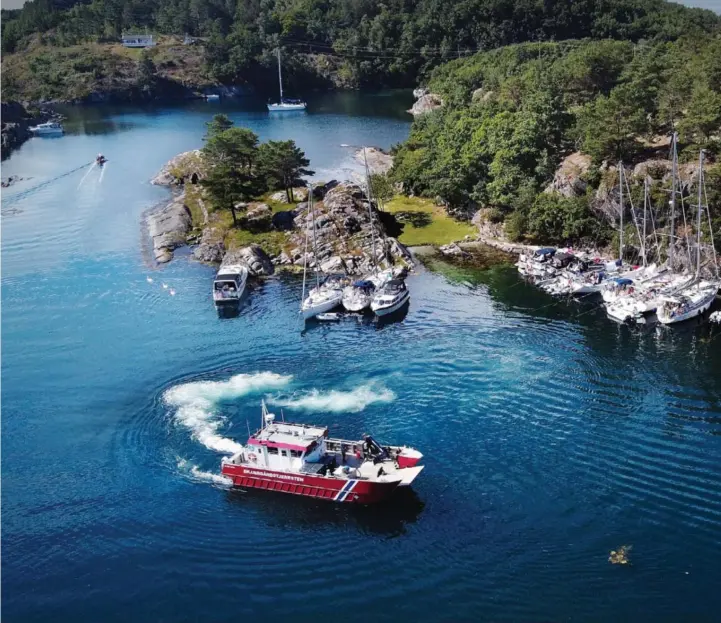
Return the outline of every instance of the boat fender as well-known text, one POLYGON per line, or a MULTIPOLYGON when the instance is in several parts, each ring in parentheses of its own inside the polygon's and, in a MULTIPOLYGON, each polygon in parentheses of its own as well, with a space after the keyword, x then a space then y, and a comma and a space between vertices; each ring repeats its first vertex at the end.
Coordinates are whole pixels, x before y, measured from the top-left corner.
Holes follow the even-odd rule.
POLYGON ((257 462, 257 455, 252 453, 248 455, 249 460, 253 462, 257 462))

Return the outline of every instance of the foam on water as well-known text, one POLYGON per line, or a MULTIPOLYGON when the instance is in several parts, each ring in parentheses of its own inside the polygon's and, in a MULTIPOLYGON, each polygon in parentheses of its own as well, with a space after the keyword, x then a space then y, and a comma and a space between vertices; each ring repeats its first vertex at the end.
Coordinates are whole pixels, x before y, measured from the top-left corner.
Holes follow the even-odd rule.
POLYGON ((209 482, 224 487, 232 486, 232 480, 221 474, 205 471, 199 468, 198 466, 191 463, 186 459, 177 458, 177 469, 193 480, 204 483, 209 482))
POLYGON ((363 384, 349 391, 332 390, 324 392, 314 389, 299 397, 289 398, 272 398, 269 402, 274 405, 287 408, 302 410, 309 412, 360 412, 368 406, 375 403, 388 403, 394 401, 396 397, 395 393, 389 389, 377 384, 363 384))
POLYGON ((193 438, 209 449, 222 453, 233 454, 241 450, 242 445, 221 435, 218 431, 224 420, 216 411, 217 404, 253 393, 257 393, 284 387, 291 382, 292 377, 269 372, 261 372, 253 374, 238 374, 225 381, 199 381, 181 384, 166 390, 162 398, 168 406, 176 408, 174 419, 176 423, 190 430, 193 438))

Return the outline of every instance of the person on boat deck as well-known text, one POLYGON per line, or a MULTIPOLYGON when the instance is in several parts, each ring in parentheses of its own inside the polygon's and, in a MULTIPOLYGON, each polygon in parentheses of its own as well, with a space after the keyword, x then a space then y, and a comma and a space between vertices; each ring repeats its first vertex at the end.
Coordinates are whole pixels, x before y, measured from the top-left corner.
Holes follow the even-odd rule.
POLYGON ((346 462, 346 457, 347 449, 345 444, 341 443, 341 463, 344 465, 346 462))

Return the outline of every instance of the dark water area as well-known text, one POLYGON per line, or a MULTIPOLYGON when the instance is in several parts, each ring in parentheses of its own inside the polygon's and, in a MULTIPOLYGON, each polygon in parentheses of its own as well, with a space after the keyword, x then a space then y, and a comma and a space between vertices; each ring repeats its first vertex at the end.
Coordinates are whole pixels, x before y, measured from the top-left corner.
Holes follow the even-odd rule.
POLYGON ((156 110, 76 109, 63 139, 29 141, 4 164, 3 174, 29 177, 2 194, 2 591, 3 621, 225 621, 238 619, 315 621, 330 617, 351 621, 643 621, 718 621, 721 548, 721 340, 719 327, 632 328, 611 323, 594 305, 555 301, 518 279, 513 267, 459 268, 439 263, 408 278, 412 301, 406 315, 383 324, 349 319, 300 331, 297 316, 302 282, 284 275, 253 286, 237 318, 219 319, 210 297, 213 268, 192 262, 184 251, 163 269, 149 268, 143 259, 141 217, 168 193, 147 181, 170 156, 200 146, 204 122, 219 108, 262 138, 293 138, 306 150, 319 176, 353 170, 352 154, 340 144, 390 145, 405 138, 409 125, 400 105, 387 115, 383 99, 330 98, 311 104, 309 114, 277 120, 253 105, 200 103, 156 110), (288 418, 328 425, 334 435, 355 437, 367 431, 383 441, 413 445, 425 453, 425 469, 412 490, 380 507, 354 508, 270 493, 233 491, 217 476, 221 460, 259 419, 262 398, 288 418), (101 150, 111 160, 106 171, 79 170, 27 194, 28 189, 89 161, 101 150), (630 567, 609 564, 609 551, 630 544, 630 567))

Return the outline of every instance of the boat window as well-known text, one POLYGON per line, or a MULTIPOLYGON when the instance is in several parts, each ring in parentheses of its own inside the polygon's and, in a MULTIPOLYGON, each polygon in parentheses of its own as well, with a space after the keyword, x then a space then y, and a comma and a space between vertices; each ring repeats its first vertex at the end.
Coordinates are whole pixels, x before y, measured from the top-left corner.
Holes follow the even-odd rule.
POLYGON ((281 450, 281 455, 287 457, 288 455, 288 450, 281 450))
POLYGON ((290 456, 296 458, 300 457, 302 453, 298 451, 294 450, 290 450, 290 456))
POLYGON ((277 455, 278 453, 278 449, 274 447, 268 447, 267 449, 269 454, 273 454, 277 455))

